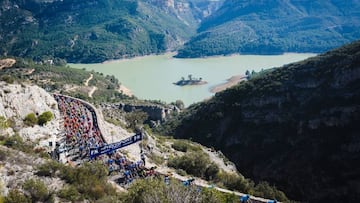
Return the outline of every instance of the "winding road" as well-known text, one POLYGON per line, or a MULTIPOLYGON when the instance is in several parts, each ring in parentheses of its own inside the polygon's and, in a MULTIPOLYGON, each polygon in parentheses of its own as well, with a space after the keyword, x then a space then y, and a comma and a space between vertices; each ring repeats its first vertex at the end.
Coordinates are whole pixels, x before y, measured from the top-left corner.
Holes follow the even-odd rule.
MULTIPOLYGON (((102 127, 98 125, 101 124, 97 115, 97 109, 91 104, 85 101, 80 99, 59 94, 53 94, 55 98, 58 96, 67 97, 80 102, 90 110, 92 115, 95 127, 100 131, 100 135, 105 143, 109 143, 105 140, 101 130, 102 127)), ((231 194, 235 194, 235 195, 240 197, 247 194, 221 188, 216 186, 210 185, 205 181, 197 178, 194 182, 195 185, 206 188, 212 188, 217 190, 223 192, 231 194)), ((266 203, 270 201, 269 199, 262 198, 260 197, 250 196, 250 200, 249 203, 266 203)), ((174 172, 172 177, 178 180, 182 181, 186 180, 186 178, 175 173, 174 172)), ((162 168, 164 170, 158 170, 156 171, 160 174, 167 174, 166 169, 162 168)), ((88 84, 88 83, 92 78, 91 76, 85 83, 88 84)), ((112 176, 111 180, 115 180, 117 178, 112 176)))

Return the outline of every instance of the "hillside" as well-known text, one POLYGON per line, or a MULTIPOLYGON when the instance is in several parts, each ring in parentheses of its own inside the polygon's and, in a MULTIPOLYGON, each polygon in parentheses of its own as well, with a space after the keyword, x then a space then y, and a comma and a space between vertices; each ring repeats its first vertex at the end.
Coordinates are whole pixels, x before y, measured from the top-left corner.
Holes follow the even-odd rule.
POLYGON ((0 55, 4 55, 24 57, 30 57, 37 61, 50 58, 58 58, 65 59, 69 62, 78 62, 87 63, 102 62, 109 59, 114 59, 161 53, 175 49, 195 33, 196 26, 204 17, 206 12, 212 13, 219 3, 204 0, 190 1, 128 0, 105 1, 95 0, 86 1, 76 0, 52 1, 41 1, 33 0, 25 1, 17 0, 13 1, 3 0, 0 4, 0 55))
POLYGON ((298 63, 291 64, 254 76, 248 82, 242 82, 235 87, 216 94, 212 99, 189 107, 180 117, 169 121, 163 128, 167 133, 179 138, 191 139, 207 146, 212 146, 220 150, 232 161, 245 176, 258 180, 266 180, 283 190, 291 199, 312 202, 358 202, 360 195, 360 171, 358 165, 360 158, 359 154, 360 146, 360 105, 360 40, 353 43, 298 63))
POLYGON ((185 58, 200 57, 215 55, 226 55, 235 53, 248 54, 277 54, 287 52, 302 52, 320 53, 331 49, 360 38, 360 5, 359 1, 325 1, 327 0, 313 1, 308 0, 302 1, 287 0, 265 1, 226 0, 222 7, 202 22, 198 30, 197 35, 192 37, 178 53, 177 57, 185 58))
MULTIPOLYGON (((135 128, 128 126, 129 121, 128 116, 114 115, 119 108, 112 110, 113 116, 110 121, 117 119, 117 122, 107 123, 109 115, 103 108, 98 108, 94 105, 83 100, 61 94, 52 94, 46 91, 58 92, 58 88, 65 83, 72 86, 73 91, 83 93, 81 87, 91 84, 97 85, 100 92, 108 85, 117 85, 112 77, 59 66, 34 64, 31 61, 19 58, 13 59, 7 58, 0 61, 3 68, 0 73, 0 202, 10 203, 27 202, 144 202, 237 202, 240 196, 248 192, 253 202, 268 202, 270 198, 287 201, 285 194, 265 182, 256 185, 250 180, 243 177, 236 168, 222 153, 187 140, 179 140, 154 134, 136 115, 130 116, 139 121, 138 126, 142 128, 143 140, 109 154, 100 156, 89 162, 89 147, 94 142, 100 144, 117 142, 133 136, 135 128), (140 153, 145 154, 146 161, 139 163, 140 153), (53 78, 63 78, 67 80, 56 83, 53 78), (125 175, 127 170, 131 170, 131 177, 125 175), (34 84, 40 84, 46 88, 43 89, 34 84), (164 176, 170 179, 164 182, 164 176)), ((94 98, 84 98, 98 103, 115 101, 136 100, 136 98, 111 98, 99 100, 94 93, 94 98)), ((127 112, 127 115, 145 113, 138 109, 134 112, 127 112)), ((68 93, 68 89, 61 93, 68 93)))

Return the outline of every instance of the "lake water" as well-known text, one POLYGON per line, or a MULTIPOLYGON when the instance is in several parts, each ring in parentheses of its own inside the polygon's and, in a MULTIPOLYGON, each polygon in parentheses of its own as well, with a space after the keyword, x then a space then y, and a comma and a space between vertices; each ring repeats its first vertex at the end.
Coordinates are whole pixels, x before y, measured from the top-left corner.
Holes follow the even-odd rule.
POLYGON ((135 96, 141 99, 160 100, 170 103, 179 99, 183 101, 186 106, 203 100, 209 98, 214 94, 210 92, 210 89, 215 86, 226 82, 227 79, 235 75, 244 75, 247 70, 253 70, 257 71, 274 67, 280 67, 285 64, 302 60, 315 55, 316 54, 307 54, 290 53, 282 55, 237 55, 222 57, 216 57, 196 59, 180 59, 172 58, 172 54, 168 54, 153 56, 148 56, 131 59, 111 61, 105 63, 95 64, 70 64, 71 67, 78 68, 84 68, 89 71, 93 70, 108 75, 114 75, 122 84, 130 89, 135 96), (177 86, 172 83, 179 80, 183 77, 187 78, 189 74, 197 78, 203 78, 203 80, 209 82, 205 85, 193 86, 177 86))

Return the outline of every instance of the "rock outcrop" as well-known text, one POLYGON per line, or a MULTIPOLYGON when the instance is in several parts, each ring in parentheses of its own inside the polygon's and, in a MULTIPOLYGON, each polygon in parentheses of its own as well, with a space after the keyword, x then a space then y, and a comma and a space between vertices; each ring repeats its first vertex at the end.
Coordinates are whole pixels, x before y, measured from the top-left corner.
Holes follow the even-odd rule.
POLYGON ((60 116, 55 99, 47 92, 43 89, 37 86, 24 84, 8 84, 4 82, 0 82, 0 116, 2 116, 6 119, 10 119, 13 121, 14 125, 12 130, 18 132, 23 138, 35 141, 40 138, 49 138, 60 133, 61 129, 60 128, 60 116), (35 125, 32 127, 25 126, 23 121, 28 114, 33 113, 39 115, 47 111, 51 111, 55 118, 43 126, 35 125))
POLYGON ((108 108, 119 109, 126 112, 132 112, 138 110, 142 111, 147 113, 149 117, 149 120, 158 121, 164 121, 171 116, 172 113, 179 113, 180 111, 177 107, 173 106, 166 107, 158 105, 135 104, 123 103, 119 103, 115 104, 102 104, 103 108, 108 108))

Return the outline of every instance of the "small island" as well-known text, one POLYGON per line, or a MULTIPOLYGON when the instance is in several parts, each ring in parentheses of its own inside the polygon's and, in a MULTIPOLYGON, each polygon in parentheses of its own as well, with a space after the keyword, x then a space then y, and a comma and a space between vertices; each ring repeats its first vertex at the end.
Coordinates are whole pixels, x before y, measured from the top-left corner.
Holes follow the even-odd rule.
POLYGON ((194 85, 200 85, 207 84, 207 82, 202 80, 202 78, 196 78, 192 77, 191 73, 190 75, 189 73, 188 78, 186 81, 184 77, 180 78, 182 79, 172 84, 174 84, 179 86, 194 85))

